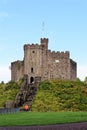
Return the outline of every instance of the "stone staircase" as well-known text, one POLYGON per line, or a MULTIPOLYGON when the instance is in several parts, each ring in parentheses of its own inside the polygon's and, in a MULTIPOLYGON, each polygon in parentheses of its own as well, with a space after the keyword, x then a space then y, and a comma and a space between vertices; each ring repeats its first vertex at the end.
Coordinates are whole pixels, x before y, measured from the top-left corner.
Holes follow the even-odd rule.
POLYGON ((26 74, 24 77, 24 81, 22 85, 21 86, 20 92, 17 94, 15 101, 15 103, 14 107, 23 107, 26 103, 29 107, 29 110, 31 108, 34 98, 37 92, 38 88, 40 84, 41 78, 39 77, 35 77, 35 81, 33 83, 29 84, 28 83, 27 78, 28 80, 28 76, 26 74))

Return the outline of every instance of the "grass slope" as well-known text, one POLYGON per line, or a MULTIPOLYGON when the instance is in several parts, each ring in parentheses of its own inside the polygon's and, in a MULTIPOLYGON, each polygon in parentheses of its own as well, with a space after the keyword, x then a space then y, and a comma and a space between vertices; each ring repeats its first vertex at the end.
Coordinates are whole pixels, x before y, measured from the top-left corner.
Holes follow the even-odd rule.
POLYGON ((4 107, 5 103, 10 100, 10 101, 14 101, 17 94, 19 92, 20 86, 21 83, 19 82, 20 83, 16 83, 12 81, 9 82, 5 84, 3 83, 0 84, 0 107, 4 107))
POLYGON ((32 111, 40 112, 55 111, 86 111, 87 109, 87 87, 83 82, 79 81, 70 81, 53 80, 49 81, 46 81, 42 82, 40 86, 36 96, 34 102, 32 106, 32 111))
MULTIPOLYGON (((49 80, 51 81, 46 81, 42 82, 40 86, 38 91, 37 92, 35 99, 33 103, 31 111, 42 112, 55 111, 53 112, 62 111, 86 111, 87 109, 87 85, 86 85, 82 82, 78 80, 79 81, 71 81, 53 80, 49 80)), ((23 82, 22 78, 20 81, 16 83, 12 81, 6 84, 2 83, 0 85, 0 107, 2 107, 4 106, 6 101, 10 100, 14 101, 15 98, 17 93, 19 92, 21 84, 23 83, 23 82)))
POLYGON ((86 122, 87 120, 87 112, 44 112, 46 113, 42 112, 26 112, 22 113, 8 114, 0 115, 0 126, 23 126, 38 125, 43 125, 60 124, 68 123, 77 122, 86 122))

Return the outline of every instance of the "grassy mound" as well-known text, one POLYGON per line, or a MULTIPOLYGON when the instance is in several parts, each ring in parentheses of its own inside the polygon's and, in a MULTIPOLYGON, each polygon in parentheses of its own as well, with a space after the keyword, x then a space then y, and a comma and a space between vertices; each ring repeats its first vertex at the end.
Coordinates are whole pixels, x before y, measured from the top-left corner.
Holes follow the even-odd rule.
POLYGON ((21 82, 20 84, 20 82, 18 83, 11 81, 9 82, 5 84, 6 83, 1 83, 0 86, 0 107, 4 107, 5 103, 10 100, 10 101, 14 101, 17 94, 19 91, 21 82))
POLYGON ((66 81, 56 80, 52 80, 50 81, 46 81, 42 82, 40 86, 36 96, 34 102, 32 106, 32 111, 44 112, 51 111, 86 111, 87 109, 87 87, 83 82, 79 81, 66 81))
MULTIPOLYGON (((55 80, 51 80, 49 81, 45 81, 40 84, 42 85, 40 85, 34 100, 31 111, 41 112, 54 111, 52 112, 63 111, 86 111, 87 109, 87 85, 82 82, 78 80, 79 81, 69 81, 55 80)), ((0 107, 4 107, 6 101, 10 100, 14 101, 16 96, 20 89, 20 87, 23 82, 21 79, 20 81, 16 83, 12 81, 9 82, 5 84, 3 83, 0 84, 0 107)))

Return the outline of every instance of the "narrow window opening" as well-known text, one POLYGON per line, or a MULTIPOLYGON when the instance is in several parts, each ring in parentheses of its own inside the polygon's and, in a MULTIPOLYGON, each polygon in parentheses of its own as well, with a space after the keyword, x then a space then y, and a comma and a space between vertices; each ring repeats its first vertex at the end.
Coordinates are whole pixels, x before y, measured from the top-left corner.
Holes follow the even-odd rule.
POLYGON ((35 53, 35 51, 32 51, 32 53, 35 53))
POLYGON ((31 73, 33 73, 33 68, 31 68, 31 73))

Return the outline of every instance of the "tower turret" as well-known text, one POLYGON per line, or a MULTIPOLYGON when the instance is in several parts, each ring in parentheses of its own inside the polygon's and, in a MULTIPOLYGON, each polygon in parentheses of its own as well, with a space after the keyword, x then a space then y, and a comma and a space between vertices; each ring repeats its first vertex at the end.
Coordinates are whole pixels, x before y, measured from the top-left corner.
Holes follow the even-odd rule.
POLYGON ((42 38, 41 37, 40 42, 43 48, 45 48, 47 51, 48 47, 48 43, 49 39, 47 38, 42 38))

